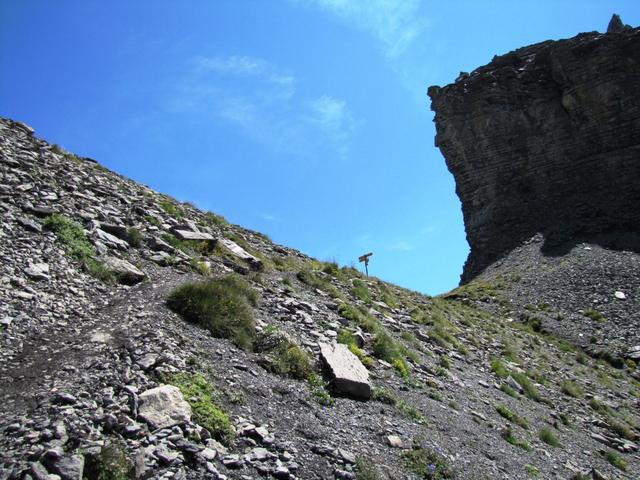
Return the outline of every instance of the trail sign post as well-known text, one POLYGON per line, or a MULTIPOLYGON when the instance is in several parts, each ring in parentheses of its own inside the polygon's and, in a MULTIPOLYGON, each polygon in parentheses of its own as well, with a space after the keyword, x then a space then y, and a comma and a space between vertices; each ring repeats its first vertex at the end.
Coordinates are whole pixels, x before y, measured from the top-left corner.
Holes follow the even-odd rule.
POLYGON ((365 263, 364 264, 367 277, 368 277, 368 269, 369 257, 373 255, 372 251, 359 257, 359 262, 365 263))

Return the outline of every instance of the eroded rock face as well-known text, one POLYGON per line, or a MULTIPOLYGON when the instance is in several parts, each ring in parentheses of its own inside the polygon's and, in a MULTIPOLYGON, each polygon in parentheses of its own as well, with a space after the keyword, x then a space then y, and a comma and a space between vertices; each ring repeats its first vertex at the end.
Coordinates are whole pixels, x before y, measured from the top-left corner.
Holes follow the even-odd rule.
POLYGON ((541 232, 550 246, 580 237, 585 238, 616 232, 631 233, 635 239, 640 228, 640 105, 640 29, 621 29, 605 34, 585 33, 568 40, 542 42, 494 58, 491 63, 468 74, 462 74, 451 86, 429 88, 437 131, 436 140, 456 181, 456 189, 461 201, 470 252, 461 281, 468 281, 507 252, 541 232))

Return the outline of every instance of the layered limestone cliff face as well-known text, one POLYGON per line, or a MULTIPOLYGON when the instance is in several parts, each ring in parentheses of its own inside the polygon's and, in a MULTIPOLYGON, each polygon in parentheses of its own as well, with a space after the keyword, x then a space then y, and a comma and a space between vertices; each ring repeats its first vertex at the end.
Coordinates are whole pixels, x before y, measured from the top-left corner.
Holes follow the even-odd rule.
POLYGON ((464 284, 512 249, 539 233, 543 233, 548 248, 579 239, 618 238, 637 239, 640 228, 640 66, 640 28, 602 34, 595 32, 582 34, 567 40, 542 42, 494 58, 491 63, 468 74, 464 73, 450 86, 429 88, 437 131, 436 141, 456 182, 456 189, 462 205, 467 236, 471 249, 462 277, 464 284))

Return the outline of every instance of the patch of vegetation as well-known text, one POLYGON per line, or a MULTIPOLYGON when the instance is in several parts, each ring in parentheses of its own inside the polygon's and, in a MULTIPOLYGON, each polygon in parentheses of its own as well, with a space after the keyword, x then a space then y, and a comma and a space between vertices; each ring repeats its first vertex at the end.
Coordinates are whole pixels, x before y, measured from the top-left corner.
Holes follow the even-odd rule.
POLYGON ((136 228, 134 227, 129 227, 127 230, 127 241, 131 246, 136 248, 141 246, 142 242, 142 235, 140 231, 136 228))
POLYGON ((591 308, 587 308, 583 311, 583 315, 595 321, 602 322, 606 321, 606 319, 602 313, 598 311, 591 308))
POLYGON ((609 416, 613 414, 613 412, 610 407, 609 407, 598 399, 599 398, 593 397, 589 402, 590 407, 595 411, 596 411, 602 414, 609 416))
POLYGON ((111 440, 101 447, 99 454, 95 456, 89 455, 85 455, 84 478, 91 480, 128 480, 134 478, 134 466, 126 451, 126 444, 120 439, 111 440))
POLYGON ((397 404, 398 400, 393 392, 383 387, 375 387, 372 392, 372 399, 379 402, 394 406, 397 404))
POLYGON ((355 469, 356 473, 356 480, 380 480, 380 475, 376 466, 372 463, 370 459, 365 459, 364 457, 358 456, 356 459, 355 469))
POLYGON ((605 455, 606 460, 612 465, 622 471, 626 472, 628 469, 627 462, 614 451, 610 450, 605 455))
POLYGON ((528 475, 532 478, 538 478, 540 473, 538 469, 534 466, 527 463, 524 467, 528 475))
POLYGON ((509 443, 523 450, 528 452, 532 450, 528 443, 524 440, 517 438, 513 433, 510 427, 506 427, 502 432, 502 437, 509 443))
POLYGON ((495 373, 499 378, 505 379, 509 377, 509 371, 499 359, 493 358, 495 359, 490 360, 490 365, 491 371, 495 373))
POLYGON ((355 297, 367 304, 371 304, 372 300, 366 283, 358 279, 354 279, 352 282, 352 292, 355 297))
POLYGON ((338 333, 337 342, 340 343, 345 344, 354 355, 362 362, 365 367, 370 368, 373 364, 373 359, 365 354, 358 346, 355 338, 351 332, 342 328, 338 333))
POLYGON ((149 215, 148 215, 144 217, 145 221, 151 225, 158 227, 162 226, 161 225, 161 223, 156 217, 149 215))
POLYGON ((164 197, 158 201, 161 208, 169 215, 175 218, 180 218, 183 216, 182 212, 174 202, 168 198, 164 197))
POLYGON ((561 383, 561 391, 565 394, 572 397, 577 398, 582 398, 583 394, 581 387, 576 383, 572 381, 566 380, 561 383))
POLYGON ((298 345, 288 340, 284 340, 279 343, 273 351, 273 366, 276 373, 298 379, 307 379, 312 372, 309 357, 298 345))
POLYGON ((518 396, 517 392, 507 384, 503 383, 500 387, 500 390, 504 393, 514 398, 517 398, 518 396))
POLYGON ((394 309, 398 307, 398 301, 396 296, 391 290, 384 282, 378 281, 378 287, 380 294, 381 300, 391 308, 394 309))
POLYGON ((44 224, 44 228, 55 233, 58 240, 62 243, 69 254, 73 257, 81 262, 85 271, 96 278, 106 283, 112 283, 115 279, 114 274, 95 258, 96 254, 95 249, 88 239, 81 225, 61 214, 55 213, 45 219, 44 224))
POLYGON ((579 351, 576 355, 576 360, 579 364, 583 365, 587 365, 588 363, 588 357, 581 351, 579 351))
POLYGON ((226 219, 222 216, 209 211, 204 214, 204 218, 207 223, 214 226, 220 227, 224 227, 228 226, 228 223, 226 219))
POLYGON ((214 390, 212 386, 201 373, 177 373, 168 375, 164 379, 166 382, 179 388, 184 398, 191 406, 195 422, 208 430, 212 437, 226 444, 230 444, 234 437, 234 430, 228 416, 221 407, 214 402, 214 390))
POLYGON ((625 424, 621 422, 612 419, 608 421, 610 430, 619 436, 628 440, 633 441, 635 440, 636 436, 632 430, 625 424))
POLYGON ((555 435, 551 429, 547 427, 543 427, 539 432, 539 438, 545 443, 551 446, 556 447, 560 447, 560 442, 555 435))
POLYGON ((299 271, 296 275, 299 281, 313 288, 317 289, 326 293, 333 298, 343 299, 344 297, 340 291, 334 286, 331 283, 328 279, 320 276, 317 272, 308 269, 304 269, 299 271))
POLYGON ((321 405, 326 406, 332 406, 335 402, 334 400, 328 392, 326 388, 327 386, 326 382, 318 375, 314 372, 310 372, 307 378, 307 382, 311 391, 311 394, 315 401, 321 405))
POLYGON ((511 372, 511 375, 514 379, 522 388, 526 397, 536 401, 541 401, 542 397, 537 389, 528 377, 524 374, 517 372, 511 372))
POLYGON ((209 264, 205 262, 196 260, 192 258, 190 261, 191 267, 201 275, 207 277, 211 275, 211 270, 209 264))
POLYGON ((405 360, 401 358, 397 358, 393 360, 392 365, 399 375, 404 379, 406 379, 410 377, 410 370, 405 360))
POLYGON ((452 479, 456 478, 456 473, 445 457, 441 455, 433 449, 414 446, 412 450, 405 452, 403 455, 406 466, 415 474, 420 478, 430 480, 437 480, 452 479))
POLYGON ((238 274, 230 274, 223 277, 197 282, 189 282, 175 288, 169 295, 167 302, 168 307, 179 314, 188 321, 198 324, 206 328, 215 336, 221 338, 229 338, 240 348, 249 349, 255 337, 255 324, 252 307, 257 305, 258 298, 256 293, 238 274))
POLYGON ((511 411, 507 406, 503 405, 496 406, 496 411, 503 417, 509 421, 520 426, 525 429, 529 429, 529 424, 526 418, 520 416, 511 411))

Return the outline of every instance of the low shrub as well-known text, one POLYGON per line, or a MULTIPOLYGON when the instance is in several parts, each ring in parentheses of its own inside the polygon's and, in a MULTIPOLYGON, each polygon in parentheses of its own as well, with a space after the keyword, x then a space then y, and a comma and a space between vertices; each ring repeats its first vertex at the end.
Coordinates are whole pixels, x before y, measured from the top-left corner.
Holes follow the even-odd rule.
POLYGON ((371 304, 372 300, 367 286, 364 281, 355 278, 352 282, 352 292, 355 297, 367 304, 371 304))
POLYGON ((437 480, 452 479, 456 478, 456 472, 450 465, 446 458, 430 448, 415 447, 411 450, 403 454, 404 460, 407 467, 420 478, 430 480, 437 480))
POLYGON ((233 426, 224 410, 214 402, 214 391, 213 387, 201 373, 178 373, 169 375, 164 378, 166 382, 179 388, 184 398, 191 406, 195 422, 207 429, 214 438, 226 444, 231 443, 235 434, 233 426))
POLYGON ((509 377, 509 372, 508 370, 499 359, 494 359, 490 360, 490 365, 491 371, 495 373, 499 378, 503 378, 504 379, 509 377))
POLYGON ((509 443, 522 449, 526 451, 531 451, 531 448, 527 442, 516 437, 510 427, 506 427, 502 432, 502 437, 509 443))
POLYGON ((292 342, 286 340, 280 342, 278 346, 274 349, 272 357, 273 359, 273 366, 276 373, 298 379, 307 379, 311 372, 311 363, 308 356, 299 346, 292 342))
POLYGON ((509 408, 504 405, 496 405, 496 410, 501 416, 509 421, 518 425, 525 429, 529 429, 529 424, 526 418, 520 416, 512 412, 509 408))
POLYGON ((127 242, 133 247, 140 247, 142 243, 142 235, 140 231, 136 228, 134 227, 129 227, 127 230, 127 242))
POLYGON ((559 441, 551 429, 547 427, 543 427, 539 432, 539 438, 545 443, 551 446, 557 447, 561 446, 559 441))
POLYGON ((394 406, 397 404, 398 400, 393 392, 383 387, 375 387, 372 392, 372 399, 379 402, 394 406))
POLYGON ((514 379, 522 388, 526 396, 531 399, 537 401, 541 401, 542 397, 537 389, 528 377, 524 374, 517 372, 511 372, 511 375, 514 379))
POLYGON ((188 321, 198 324, 206 328, 215 336, 221 338, 229 338, 240 348, 249 349, 255 337, 255 323, 253 315, 252 306, 257 305, 258 298, 256 293, 242 278, 235 274, 230 274, 223 277, 197 282, 186 283, 175 288, 169 295, 167 302, 168 307, 179 314, 188 321))
POLYGON ((103 263, 96 259, 96 251, 93 245, 89 241, 81 225, 61 214, 55 213, 45 219, 44 224, 44 228, 55 233, 58 240, 62 243, 69 254, 82 263, 84 270, 92 276, 106 283, 113 283, 115 280, 115 276, 103 263))
POLYGON ((356 473, 356 480, 380 480, 380 475, 376 466, 369 460, 359 456, 356 459, 355 469, 356 473))
POLYGON ((311 394, 315 401, 321 405, 326 406, 332 406, 335 402, 334 400, 328 392, 326 388, 327 384, 321 377, 314 372, 310 372, 307 378, 307 382, 311 391, 311 394))
POLYGON ((101 447, 100 452, 96 455, 85 455, 84 478, 95 480, 126 480, 134 478, 134 466, 127 453, 125 442, 118 438, 109 441, 101 447))
POLYGON ((575 398, 581 398, 583 395, 582 389, 580 387, 577 383, 567 380, 566 380, 561 383, 561 391, 565 394, 575 398))
POLYGON ((583 315, 595 321, 602 322, 606 320, 603 314, 600 312, 591 308, 587 308, 583 311, 583 315))
POLYGON ((628 469, 627 462, 614 451, 610 450, 605 455, 605 457, 610 464, 622 471, 626 472, 628 469))

